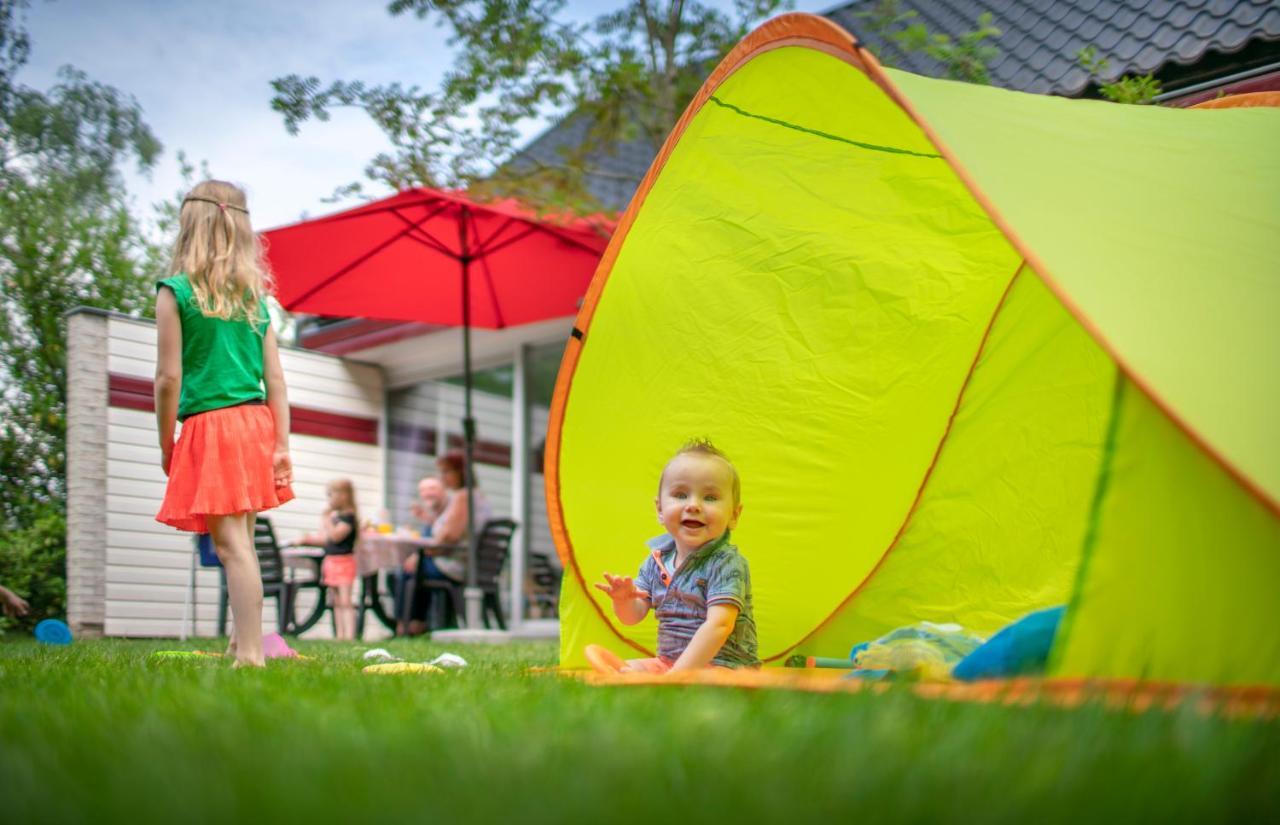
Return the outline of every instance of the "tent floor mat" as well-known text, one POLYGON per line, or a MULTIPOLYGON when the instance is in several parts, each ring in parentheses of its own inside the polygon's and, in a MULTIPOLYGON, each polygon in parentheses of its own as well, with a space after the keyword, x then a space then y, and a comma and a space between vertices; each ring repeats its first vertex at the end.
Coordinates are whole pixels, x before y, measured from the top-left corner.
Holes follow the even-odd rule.
POLYGON ((763 668, 756 670, 711 670, 662 675, 642 674, 601 674, 586 670, 555 670, 559 675, 597 686, 703 686, 794 690, 822 693, 882 693, 906 688, 922 698, 1023 706, 1039 704, 1068 708, 1099 702, 1111 709, 1142 713, 1152 709, 1171 711, 1191 703, 1201 712, 1227 716, 1273 719, 1280 715, 1280 688, 1265 686, 1224 687, 1117 680, 1047 679, 1026 677, 972 682, 895 682, 846 679, 847 670, 816 668, 763 668))

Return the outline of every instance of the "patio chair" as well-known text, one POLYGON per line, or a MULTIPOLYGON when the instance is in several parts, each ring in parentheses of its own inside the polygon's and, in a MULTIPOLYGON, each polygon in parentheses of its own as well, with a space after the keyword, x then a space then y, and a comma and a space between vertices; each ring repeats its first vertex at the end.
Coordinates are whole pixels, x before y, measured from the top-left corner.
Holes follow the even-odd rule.
MULTIPOLYGON (((264 599, 272 598, 276 600, 278 632, 283 635, 298 635, 313 626, 320 618, 326 608, 325 589, 318 576, 313 580, 295 581, 285 578, 285 567, 271 522, 268 518, 258 517, 255 524, 254 545, 261 571, 264 599), (296 597, 302 589, 318 589, 317 602, 306 620, 300 623, 295 618, 296 597)), ((228 609, 227 581, 224 568, 222 572, 218 620, 218 635, 226 635, 226 621, 228 609)))
POLYGON ((528 573, 530 584, 529 599, 539 618, 554 617, 558 616, 558 601, 562 574, 554 568, 548 555, 543 553, 530 553, 528 573))
MULTIPOLYGON (((291 566, 295 571, 302 566, 310 567, 313 577, 300 581, 293 579, 289 580, 294 586, 291 598, 296 622, 297 598, 303 589, 314 588, 318 590, 317 601, 307 619, 297 625, 293 635, 299 635, 314 626, 327 610, 330 614, 333 635, 337 637, 336 605, 328 601, 329 587, 323 583, 323 546, 295 543, 284 548, 281 554, 287 566, 291 566)), ((372 610, 388 629, 394 629, 394 624, 379 601, 378 574, 374 573, 359 577, 360 590, 353 593, 353 606, 356 612, 355 639, 363 639, 366 612, 372 610)))
MULTIPOLYGON (((477 575, 477 586, 483 591, 482 620, 486 628, 490 627, 490 616, 500 629, 505 630, 506 625, 500 604, 498 578, 509 554, 512 537, 518 526, 512 519, 491 519, 484 524, 479 534, 476 551, 477 575)), ((430 592, 433 598, 447 596, 450 600, 455 626, 464 612, 463 585, 449 580, 426 579, 423 575, 425 550, 419 550, 417 570, 413 584, 414 592, 420 589, 430 592)), ((409 610, 412 603, 412 594, 407 594, 403 601, 405 614, 400 618, 407 623, 409 610)))
POLYGON ((184 600, 182 619, 180 627, 179 639, 185 641, 189 635, 196 636, 198 631, 197 570, 197 561, 200 567, 207 568, 221 567, 212 543, 211 536, 207 533, 193 534, 193 550, 191 561, 189 584, 184 600))
MULTIPOLYGON (((353 600, 356 613, 356 624, 355 631, 356 639, 363 640, 366 624, 367 614, 371 612, 376 620, 393 633, 396 628, 396 620, 394 604, 396 589, 396 571, 376 570, 359 576, 359 591, 353 593, 353 600), (381 586, 380 581, 386 578, 386 586, 381 586)), ((360 554, 362 538, 357 534, 356 554, 360 554)))

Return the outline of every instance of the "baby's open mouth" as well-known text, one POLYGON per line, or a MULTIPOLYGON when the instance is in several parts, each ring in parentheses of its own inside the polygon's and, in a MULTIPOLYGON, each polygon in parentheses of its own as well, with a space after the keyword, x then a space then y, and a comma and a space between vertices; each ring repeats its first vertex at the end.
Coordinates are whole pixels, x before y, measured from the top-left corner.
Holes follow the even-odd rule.
POLYGON ((705 523, 697 520, 690 519, 686 519, 681 522, 684 527, 692 529, 699 528, 705 526, 705 523))

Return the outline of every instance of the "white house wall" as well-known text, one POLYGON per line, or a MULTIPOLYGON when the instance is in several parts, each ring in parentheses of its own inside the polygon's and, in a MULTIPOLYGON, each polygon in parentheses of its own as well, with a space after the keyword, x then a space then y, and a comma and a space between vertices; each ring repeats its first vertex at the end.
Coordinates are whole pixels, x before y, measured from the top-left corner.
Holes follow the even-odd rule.
MULTIPOLYGON (((111 376, 150 382, 154 375, 155 328, 152 322, 80 312, 71 318, 69 380, 80 392, 70 392, 69 458, 70 462, 68 560, 69 618, 90 633, 99 630, 109 636, 179 636, 193 549, 192 536, 154 521, 165 487, 152 412, 93 403, 111 376), (105 480, 105 490, 75 480, 93 478, 98 471, 105 480), (102 431, 100 418, 105 418, 105 434, 94 437, 94 424, 102 431)), ((362 501, 381 502, 385 472, 381 445, 296 433, 290 437, 297 499, 268 514, 281 541, 314 529, 325 503, 324 486, 334 477, 351 477, 362 501)), ((382 373, 376 368, 302 350, 284 349, 281 354, 291 405, 376 421, 382 430, 382 373)), ((216 569, 197 572, 196 635, 212 635, 215 631, 219 579, 216 569)), ((271 599, 263 611, 266 630, 275 630, 271 599)), ((329 623, 321 621, 312 634, 328 635, 329 623)))
MULTIPOLYGON (((428 380, 447 378, 460 374, 463 357, 462 334, 461 329, 450 329, 359 350, 358 356, 361 360, 381 365, 389 387, 401 387, 428 380)), ((498 330, 474 329, 471 334, 472 363, 475 370, 512 363, 512 353, 519 345, 568 340, 574 317, 564 317, 498 330)))
MULTIPOLYGON (((68 619, 81 633, 117 636, 179 636, 193 550, 192 537, 154 521, 165 487, 152 412, 109 403, 108 382, 125 378, 147 388, 154 377, 155 328, 153 322, 91 312, 72 314, 69 333, 68 508, 68 619)), ((296 500, 268 514, 281 541, 314 529, 325 503, 325 486, 332 478, 347 477, 354 482, 363 517, 375 518, 385 504, 396 524, 409 523, 408 507, 421 476, 435 474, 435 459, 460 435, 464 404, 461 386, 427 380, 393 393, 393 411, 384 410, 384 379, 388 368, 285 347, 282 356, 291 405, 377 423, 378 444, 295 433, 291 434, 296 500), (434 431, 437 441, 429 453, 392 450, 387 422, 403 420, 406 415, 415 426, 434 431)), ((511 398, 476 391, 472 397, 479 439, 508 454, 512 444, 513 410, 511 398)), ((545 510, 541 467, 531 467, 528 516, 517 515, 532 552, 546 554, 558 566, 545 510)), ((478 480, 497 516, 511 516, 513 479, 508 460, 481 457, 476 466, 478 480)), ((217 569, 197 571, 195 634, 205 636, 215 634, 219 580, 217 569)), ((414 372, 449 375, 439 362, 451 354, 448 344, 434 343, 435 350, 410 355, 409 345, 423 345, 422 339, 404 342, 405 352, 393 351, 401 378, 414 372)), ((496 332, 496 343, 483 342, 481 349, 490 365, 511 361, 511 342, 496 332)), ((548 409, 530 410, 530 450, 544 443, 548 409)), ((275 629, 272 599, 267 601, 263 618, 268 631, 275 629)), ((331 635, 327 619, 307 634, 320 637, 331 635)), ((545 335, 559 335, 562 322, 549 322, 545 335)), ((372 638, 383 630, 371 619, 365 633, 372 638)))

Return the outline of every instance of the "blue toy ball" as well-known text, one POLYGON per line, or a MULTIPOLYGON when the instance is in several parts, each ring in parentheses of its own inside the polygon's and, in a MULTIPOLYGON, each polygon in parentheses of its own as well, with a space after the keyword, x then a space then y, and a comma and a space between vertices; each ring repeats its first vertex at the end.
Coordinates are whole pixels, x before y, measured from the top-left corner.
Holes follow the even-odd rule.
POLYGON ((38 623, 34 630, 35 637, 38 641, 46 644, 65 645, 70 645, 74 639, 69 628, 63 621, 55 619, 45 619, 38 623))

